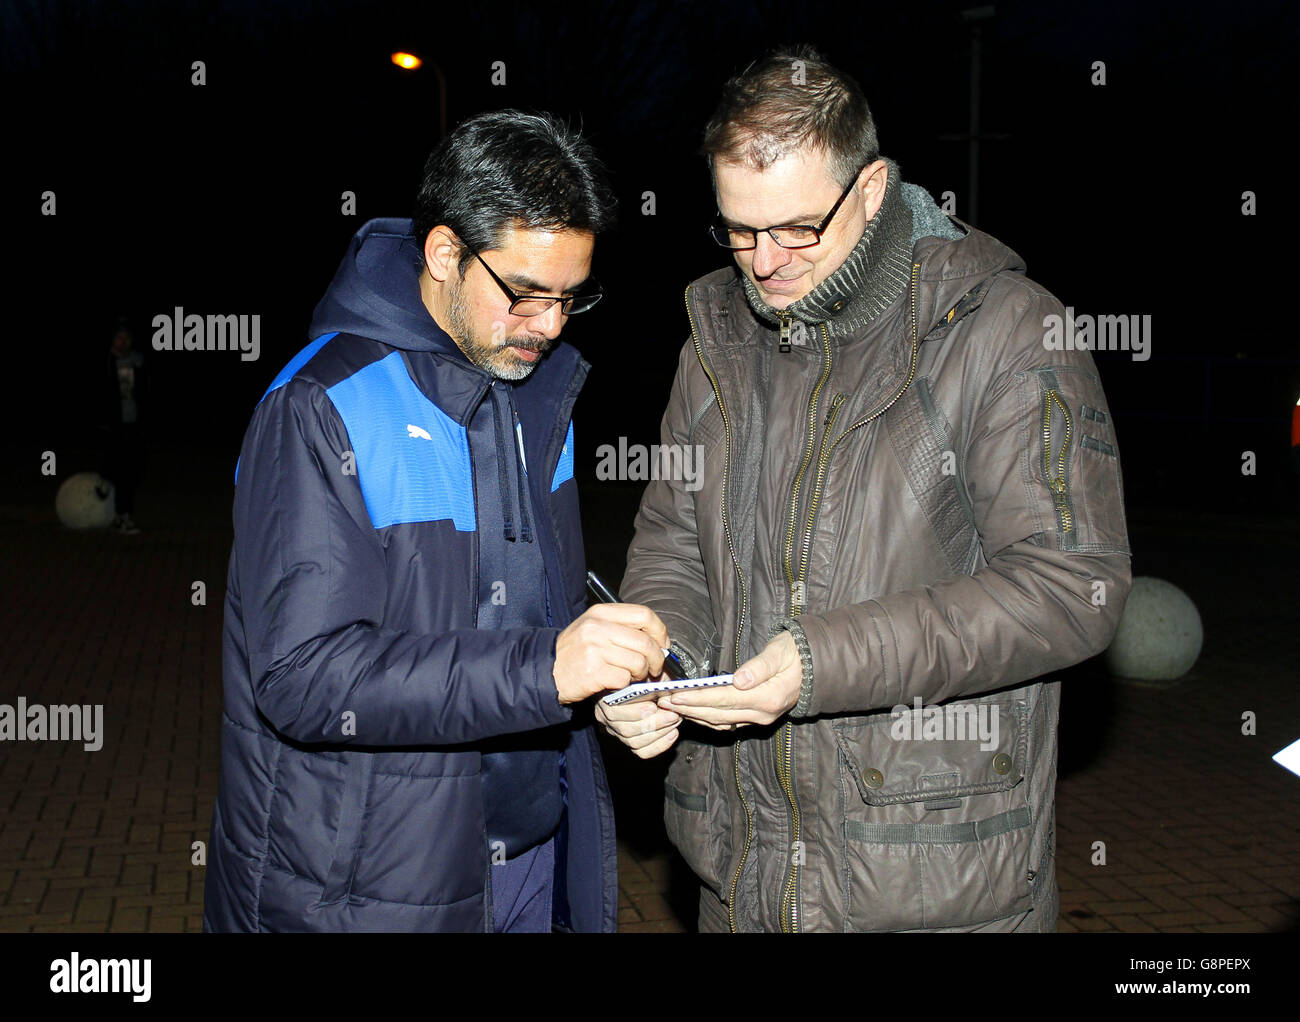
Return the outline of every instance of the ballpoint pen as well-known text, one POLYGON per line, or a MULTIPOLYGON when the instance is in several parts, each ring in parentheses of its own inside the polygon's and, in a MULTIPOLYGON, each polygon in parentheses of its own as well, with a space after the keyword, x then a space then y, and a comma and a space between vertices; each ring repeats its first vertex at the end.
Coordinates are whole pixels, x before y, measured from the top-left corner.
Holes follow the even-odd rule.
MULTIPOLYGON (((621 602, 613 591, 594 572, 587 570, 587 586, 598 602, 607 603, 616 603, 621 602)), ((663 674, 667 677, 674 680, 687 680, 687 674, 677 655, 666 649, 663 670, 663 674)))

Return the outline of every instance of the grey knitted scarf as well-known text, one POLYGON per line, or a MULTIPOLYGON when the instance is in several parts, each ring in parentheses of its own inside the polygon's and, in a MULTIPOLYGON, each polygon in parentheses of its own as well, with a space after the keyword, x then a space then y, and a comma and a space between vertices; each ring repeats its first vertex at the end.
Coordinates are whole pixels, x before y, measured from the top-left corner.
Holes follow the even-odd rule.
MULTIPOLYGON (((826 323, 831 335, 847 335, 869 322, 891 305, 907 288, 910 276, 912 247, 919 238, 930 236, 952 239, 963 237, 961 230, 952 225, 923 188, 902 181, 897 164, 886 158, 888 173, 884 198, 875 216, 867 224, 861 239, 838 269, 806 295, 785 309, 796 319, 812 325, 826 323)), ((780 324, 776 311, 764 302, 752 281, 742 273, 741 278, 749 302, 756 314, 769 323, 780 324)))

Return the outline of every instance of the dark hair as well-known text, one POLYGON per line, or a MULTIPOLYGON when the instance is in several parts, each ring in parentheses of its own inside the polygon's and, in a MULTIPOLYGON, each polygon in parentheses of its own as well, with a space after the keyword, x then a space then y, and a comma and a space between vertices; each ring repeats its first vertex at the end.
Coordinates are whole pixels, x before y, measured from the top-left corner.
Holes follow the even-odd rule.
POLYGON ((719 102, 705 129, 701 151, 713 173, 716 161, 735 162, 761 171, 797 148, 809 146, 826 151, 831 159, 830 172, 844 188, 862 167, 880 158, 875 122, 857 81, 832 66, 815 48, 807 44, 775 49, 726 82, 719 102))
POLYGON ((464 243, 458 264, 463 274, 473 253, 498 247, 504 228, 555 230, 572 229, 598 234, 612 227, 617 203, 606 179, 603 165, 582 135, 550 115, 509 109, 479 115, 461 123, 433 149, 426 161, 413 216, 416 242, 421 251, 430 231, 441 224, 450 227, 464 243))

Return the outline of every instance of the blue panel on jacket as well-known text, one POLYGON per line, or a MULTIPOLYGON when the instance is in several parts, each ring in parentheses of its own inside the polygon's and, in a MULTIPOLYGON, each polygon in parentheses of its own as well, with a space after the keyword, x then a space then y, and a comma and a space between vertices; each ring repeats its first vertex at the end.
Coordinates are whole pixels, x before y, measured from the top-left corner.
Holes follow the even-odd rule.
POLYGON ((357 475, 370 518, 377 529, 400 523, 451 520, 458 531, 474 531, 476 525, 471 464, 466 430, 438 408, 418 388, 408 374, 400 352, 394 352, 326 390, 342 419, 353 447, 357 475))
POLYGON ((572 420, 570 420, 563 447, 556 468, 550 489, 554 493, 562 483, 574 477, 574 433, 572 420))
POLYGON ((288 383, 299 370, 330 340, 337 335, 337 331, 325 334, 313 341, 292 358, 274 379, 260 400, 264 400, 267 395, 288 383))
MULTIPOLYGON (((325 344, 338 334, 335 332, 324 334, 310 343, 296 354, 277 375, 259 400, 259 404, 272 392, 288 383, 298 371, 304 367, 325 344)), ((235 472, 235 483, 238 483, 240 460, 238 457, 235 472)))

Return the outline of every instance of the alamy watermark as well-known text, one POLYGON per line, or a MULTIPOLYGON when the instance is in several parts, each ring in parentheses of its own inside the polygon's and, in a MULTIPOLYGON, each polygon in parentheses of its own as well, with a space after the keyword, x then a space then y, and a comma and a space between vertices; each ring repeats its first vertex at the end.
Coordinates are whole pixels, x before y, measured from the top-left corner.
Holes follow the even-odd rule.
POLYGON ((601 480, 639 481, 660 480, 684 481, 687 491, 698 491, 703 485, 704 454, 702 445, 655 445, 627 444, 627 437, 620 437, 617 447, 611 444, 604 444, 597 448, 596 479, 601 480))
POLYGON ((1075 317, 1073 307, 1066 307, 1065 316, 1053 314, 1044 317, 1043 324, 1045 331, 1043 342, 1045 349, 1052 351, 1086 350, 1091 351, 1132 351, 1132 361, 1145 361, 1150 358, 1151 330, 1151 315, 1104 315, 1096 317, 1086 314, 1075 317))
POLYGON ((246 315, 213 315, 185 314, 183 308, 177 306, 171 315, 159 314, 153 317, 152 324, 155 331, 152 338, 152 348, 157 351, 215 351, 241 351, 241 361, 256 361, 260 354, 260 314, 246 315))
POLYGON ((151 959, 84 959, 74 951, 67 959, 61 958, 53 960, 50 965, 51 976, 49 986, 52 993, 130 993, 134 1002, 148 1002, 151 997, 151 959))
POLYGON ((0 704, 0 741, 81 741, 85 751, 97 751, 102 747, 103 704, 50 705, 28 704, 26 698, 19 696, 16 705, 0 704))
POLYGON ((984 703, 951 703, 943 705, 923 706, 921 697, 915 697, 911 708, 904 704, 895 705, 891 712, 890 734, 894 740, 951 741, 979 741, 981 750, 990 751, 998 747, 1000 731, 998 705, 984 703))

